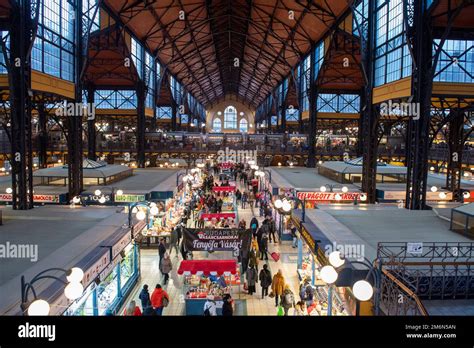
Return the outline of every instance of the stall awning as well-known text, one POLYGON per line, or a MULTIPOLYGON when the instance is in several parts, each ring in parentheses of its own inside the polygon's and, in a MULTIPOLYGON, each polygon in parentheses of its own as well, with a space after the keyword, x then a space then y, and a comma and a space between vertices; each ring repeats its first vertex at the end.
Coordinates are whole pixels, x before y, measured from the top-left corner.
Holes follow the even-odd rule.
POLYGON ((210 220, 214 219, 218 220, 232 218, 230 219, 234 219, 236 218, 236 214, 234 213, 204 213, 200 216, 205 220, 210 220))
POLYGON ((236 190, 236 186, 215 186, 212 188, 214 192, 234 192, 236 190))
POLYGON ((205 275, 210 275, 212 271, 220 275, 229 272, 233 274, 237 274, 237 262, 234 260, 183 260, 180 265, 178 270, 178 274, 182 275, 183 273, 188 272, 194 274, 201 272, 205 275))

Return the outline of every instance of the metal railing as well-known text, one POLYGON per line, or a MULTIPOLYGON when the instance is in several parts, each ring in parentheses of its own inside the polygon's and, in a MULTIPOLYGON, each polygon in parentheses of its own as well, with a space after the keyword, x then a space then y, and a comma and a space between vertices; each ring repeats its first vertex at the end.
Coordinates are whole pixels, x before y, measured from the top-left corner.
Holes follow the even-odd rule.
POLYGON ((388 315, 427 315, 422 302, 424 300, 443 300, 466 299, 474 298, 474 242, 431 242, 417 243, 385 242, 378 244, 377 257, 380 262, 380 267, 382 275, 382 282, 380 296, 380 308, 388 315))

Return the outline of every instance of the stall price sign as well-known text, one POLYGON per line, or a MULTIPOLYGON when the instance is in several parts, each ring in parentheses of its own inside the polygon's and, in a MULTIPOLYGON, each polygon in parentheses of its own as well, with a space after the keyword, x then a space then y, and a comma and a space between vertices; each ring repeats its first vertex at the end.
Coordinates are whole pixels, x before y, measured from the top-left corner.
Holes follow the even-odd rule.
POLYGON ((183 231, 184 242, 187 250, 192 251, 232 251, 249 250, 252 234, 250 229, 189 229, 185 228, 183 231))

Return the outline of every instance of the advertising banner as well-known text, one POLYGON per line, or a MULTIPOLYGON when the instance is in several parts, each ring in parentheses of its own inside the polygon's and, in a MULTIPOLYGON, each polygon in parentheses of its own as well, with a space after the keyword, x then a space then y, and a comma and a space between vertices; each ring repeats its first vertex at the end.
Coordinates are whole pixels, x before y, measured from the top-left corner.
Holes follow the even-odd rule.
POLYGON ((347 193, 339 192, 297 192, 297 196, 300 200, 313 201, 337 201, 336 197, 337 193, 340 197, 340 201, 354 201, 354 199, 360 200, 361 192, 345 192, 347 193))
MULTIPOLYGON (((58 203, 60 202, 59 195, 54 195, 38 194, 34 194, 33 197, 33 201, 36 203, 58 203)), ((12 200, 12 194, 8 194, 7 193, 3 194, 0 194, 0 201, 5 202, 11 202, 12 200)))
POLYGON ((183 235, 186 249, 190 251, 232 251, 249 250, 251 241, 252 234, 250 229, 212 229, 206 228, 204 229, 183 229, 183 235))

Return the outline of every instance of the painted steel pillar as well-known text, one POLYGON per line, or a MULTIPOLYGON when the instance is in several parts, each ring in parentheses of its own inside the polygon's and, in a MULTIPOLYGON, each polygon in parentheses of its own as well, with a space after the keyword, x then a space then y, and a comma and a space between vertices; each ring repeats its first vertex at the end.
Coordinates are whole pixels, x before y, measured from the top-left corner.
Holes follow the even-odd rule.
POLYGON ((47 122, 47 118, 46 111, 44 107, 44 103, 40 103, 37 108, 38 114, 38 123, 39 127, 38 142, 38 150, 39 168, 47 168, 47 149, 48 143, 47 122))
POLYGON ((172 107, 171 124, 171 129, 172 131, 176 131, 177 129, 177 108, 176 103, 172 102, 171 109, 172 107))
POLYGON ((31 103, 32 93, 30 89, 31 81, 31 62, 30 49, 34 35, 35 26, 32 17, 32 5, 30 0, 21 0, 12 2, 10 40, 10 59, 8 67, 9 91, 11 110, 11 156, 12 178, 12 209, 25 210, 33 208, 32 150, 31 103))
MULTIPOLYGON (((309 120, 308 143, 308 154, 307 167, 312 168, 316 168, 316 142, 317 120, 317 99, 318 95, 317 88, 315 81, 316 72, 315 71, 314 64, 311 64, 310 71, 310 79, 309 84, 310 88, 309 95, 309 120)), ((315 56, 314 47, 311 50, 311 61, 314 62, 315 56)))
MULTIPOLYGON (((67 116, 67 126, 68 134, 67 138, 68 154, 67 160, 68 168, 68 184, 69 200, 81 193, 83 189, 83 140, 82 135, 83 131, 82 120, 82 108, 74 107, 75 111, 74 116, 67 116)), ((77 0, 74 19, 75 33, 75 92, 74 101, 75 105, 82 104, 82 83, 81 78, 83 62, 83 36, 82 13, 82 0, 77 0)))
POLYGON ((361 38, 363 44, 362 57, 362 63, 366 78, 366 85, 361 94, 362 116, 363 157, 362 180, 362 190, 367 194, 367 203, 375 204, 376 196, 377 149, 378 142, 377 135, 378 116, 372 101, 374 60, 375 22, 375 0, 368 0, 368 19, 367 36, 361 38))
MULTIPOLYGON (((97 157, 96 152, 96 139, 97 135, 96 128, 96 122, 95 118, 88 118, 87 124, 88 132, 88 158, 96 162, 97 157)), ((87 102, 89 105, 89 110, 91 107, 95 108, 94 103, 94 98, 95 90, 90 87, 87 90, 87 102)))
POLYGON ((146 95, 145 86, 143 82, 139 81, 137 84, 136 94, 137 92, 137 132, 136 130, 137 138, 137 168, 145 168, 145 136, 146 124, 145 107, 145 103, 146 95))
POLYGON ((449 155, 447 165, 446 188, 453 193, 453 200, 458 201, 462 199, 461 185, 462 171, 462 158, 464 143, 464 113, 459 109, 455 109, 450 112, 455 113, 454 117, 449 124, 449 133, 448 137, 449 155))

